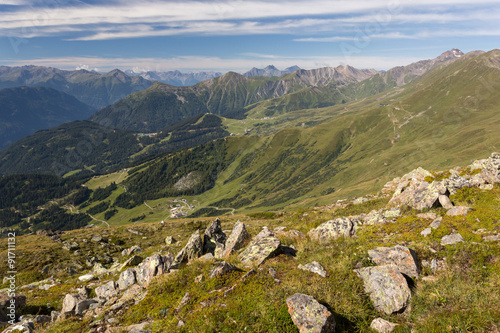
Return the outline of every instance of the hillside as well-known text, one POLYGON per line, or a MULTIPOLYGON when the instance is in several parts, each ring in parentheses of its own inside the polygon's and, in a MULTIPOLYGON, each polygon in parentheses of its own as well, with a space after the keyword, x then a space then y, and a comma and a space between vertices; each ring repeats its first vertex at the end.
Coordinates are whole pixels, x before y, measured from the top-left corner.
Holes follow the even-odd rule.
POLYGON ((23 87, 13 88, 0 90, 0 151, 14 142, 28 135, 32 134, 38 130, 50 128, 68 122, 76 120, 82 120, 87 118, 96 110, 91 107, 79 101, 74 97, 50 88, 40 87, 35 88, 23 87))
POLYGON ((14 67, 0 66, 0 88, 7 88, 23 86, 38 87, 49 87, 66 93, 75 97, 82 102, 95 108, 100 109, 121 99, 134 92, 148 88, 153 83, 139 76, 135 77, 131 77, 119 70, 114 70, 105 74, 83 70, 67 71, 48 67, 32 66, 14 67))
MULTIPOLYGON (((310 209, 284 212, 264 212, 211 219, 187 219, 174 222, 138 223, 124 227, 113 227, 100 223, 88 228, 64 232, 42 229, 36 234, 16 237, 17 272, 15 277, 20 293, 15 295, 17 314, 24 316, 7 329, 43 333, 119 331, 163 332, 220 331, 243 332, 304 332, 312 329, 325 332, 472 332, 495 332, 500 324, 500 300, 498 292, 500 277, 499 189, 500 177, 500 154, 492 154, 489 158, 475 161, 467 167, 431 173, 419 168, 386 184, 382 192, 348 201, 310 209)), ((0 268, 6 272, 8 251, 4 248, 0 252, 0 268)), ((2 292, 7 292, 11 282, 8 278, 2 282, 2 292)), ((4 321, 8 312, 0 312, 4 321)))

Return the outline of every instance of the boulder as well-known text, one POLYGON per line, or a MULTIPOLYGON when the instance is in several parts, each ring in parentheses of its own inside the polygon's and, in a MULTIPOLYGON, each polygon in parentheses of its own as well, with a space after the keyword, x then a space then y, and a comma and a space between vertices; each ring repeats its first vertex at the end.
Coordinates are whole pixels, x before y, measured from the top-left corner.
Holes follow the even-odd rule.
POLYGON ((143 262, 143 258, 139 256, 135 255, 134 255, 127 260, 121 265, 119 270, 121 271, 122 270, 129 267, 133 267, 138 265, 143 262))
POLYGON ((210 272, 209 277, 209 278, 213 278, 219 276, 220 276, 228 272, 237 270, 237 267, 224 261, 222 261, 210 272))
POLYGON ((422 232, 421 230, 421 235, 425 237, 429 235, 430 233, 431 235, 432 229, 430 228, 425 228, 422 232))
POLYGON ((350 237, 354 235, 354 224, 349 218, 341 217, 325 222, 316 228, 312 229, 307 234, 312 238, 319 241, 326 241, 337 238, 342 236, 346 237, 350 237))
POLYGON ((482 170, 476 175, 470 180, 474 185, 478 186, 482 184, 494 184, 500 182, 500 153, 492 153, 489 158, 475 161, 473 163, 470 167, 471 171, 478 169, 482 170))
POLYGON ((173 261, 173 256, 162 256, 157 254, 144 259, 142 263, 137 266, 135 270, 137 283, 142 286, 146 288, 150 285, 149 284, 154 277, 168 272, 173 261))
POLYGON ((370 225, 384 224, 388 222, 387 221, 385 218, 384 214, 376 210, 372 210, 371 212, 366 215, 363 219, 363 224, 370 225))
POLYGON ((451 209, 454 207, 451 201, 448 196, 441 194, 440 194, 438 198, 440 204, 443 208, 447 209, 451 209))
POLYGON ((129 268, 127 269, 121 273, 118 282, 118 286, 120 290, 124 290, 136 283, 136 278, 135 271, 133 268, 129 268))
POLYGON ((428 226, 431 227, 432 229, 436 229, 440 227, 442 219, 442 217, 437 217, 437 218, 433 220, 433 222, 428 226))
POLYGON ((268 232, 270 231, 265 229, 257 235, 247 247, 238 257, 242 263, 249 264, 253 263, 257 265, 261 264, 267 259, 272 257, 277 254, 280 250, 281 245, 281 241, 273 235, 268 232))
POLYGON ((245 226, 243 222, 238 221, 235 225, 230 235, 227 239, 225 245, 223 253, 223 257, 227 258, 230 254, 242 248, 247 240, 250 239, 250 235, 247 231, 245 226))
POLYGON ((21 310, 26 306, 26 296, 22 294, 16 294, 12 295, 8 294, 0 294, 0 322, 7 322, 13 319, 17 319, 21 310), (15 309, 15 313, 11 312, 11 309, 15 309))
POLYGON ((128 249, 124 249, 121 253, 122 256, 127 256, 133 254, 131 253, 141 252, 142 250, 141 246, 135 245, 128 249))
POLYGON ((226 234, 222 231, 221 223, 219 218, 218 218, 212 222, 210 226, 208 226, 204 233, 204 253, 209 252, 213 254, 215 250, 217 243, 225 244, 227 238, 226 234))
POLYGON ((377 266, 388 265, 395 265, 400 272, 410 277, 418 278, 419 272, 418 262, 417 255, 414 250, 410 249, 406 247, 398 245, 394 247, 378 247, 368 251, 368 254, 371 259, 377 266))
POLYGON ((392 220, 390 219, 394 219, 400 216, 401 216, 401 210, 398 208, 392 208, 383 212, 383 216, 387 219, 392 220))
POLYGON ((441 241, 441 245, 443 246, 448 245, 452 245, 460 242, 464 242, 464 240, 462 236, 458 233, 452 233, 452 234, 442 237, 441 241))
POLYGON ((466 216, 471 209, 471 208, 464 206, 455 206, 447 211, 446 214, 449 216, 466 216))
POLYGON ((315 261, 312 262, 305 265, 303 265, 299 264, 298 267, 299 269, 312 272, 313 273, 315 273, 321 276, 322 277, 326 277, 327 273, 325 269, 324 269, 322 265, 315 261))
POLYGON ((118 292, 117 285, 118 284, 113 281, 112 280, 107 283, 96 288, 95 287, 95 292, 98 297, 109 298, 113 297, 114 295, 115 297, 118 292))
POLYGON ((300 333, 324 333, 335 332, 335 328, 336 324, 334 316, 325 306, 321 304, 312 297, 301 293, 296 293, 286 299, 288 310, 293 322, 298 329, 300 333))
POLYGON ((96 275, 102 275, 108 273, 108 270, 100 263, 95 263, 93 267, 92 272, 93 273, 96 275))
POLYGON ((90 305, 98 302, 93 299, 88 299, 87 296, 80 293, 76 294, 67 294, 64 299, 62 308, 61 313, 65 315, 75 315, 79 316, 83 315, 83 312, 88 309, 90 305))
POLYGON ((85 274, 87 275, 83 275, 78 278, 80 280, 78 281, 85 282, 89 282, 96 279, 96 277, 92 274, 85 274))
POLYGON ((174 237, 170 236, 168 236, 165 238, 165 242, 167 245, 171 245, 177 242, 177 241, 174 237))
POLYGON ((68 251, 75 251, 79 249, 80 249, 80 247, 78 243, 73 241, 73 242, 68 241, 64 241, 62 244, 62 248, 68 251))
POLYGON ((96 242, 99 243, 104 242, 104 239, 102 235, 98 234, 95 234, 91 236, 91 240, 92 242, 96 242))
POLYGON ((9 333, 13 332, 18 333, 34 333, 35 331, 34 323, 32 322, 27 322, 23 323, 20 323, 12 325, 9 326, 9 327, 2 331, 2 333, 9 333))
POLYGON ((192 234, 185 247, 178 253, 173 262, 172 267, 175 268, 179 266, 180 264, 201 256, 203 251, 203 242, 201 238, 199 230, 192 234))
POLYGON ((386 265, 382 266, 368 267, 354 270, 358 275, 359 277, 363 279, 365 292, 368 294, 373 304, 376 309, 387 314, 398 313, 404 311, 408 305, 411 297, 411 292, 406 279, 399 271, 398 267, 394 265, 386 265))
POLYGON ((389 333, 393 331, 396 327, 399 324, 392 323, 388 321, 381 318, 377 318, 372 321, 370 328, 371 328, 376 331, 382 333, 389 333))

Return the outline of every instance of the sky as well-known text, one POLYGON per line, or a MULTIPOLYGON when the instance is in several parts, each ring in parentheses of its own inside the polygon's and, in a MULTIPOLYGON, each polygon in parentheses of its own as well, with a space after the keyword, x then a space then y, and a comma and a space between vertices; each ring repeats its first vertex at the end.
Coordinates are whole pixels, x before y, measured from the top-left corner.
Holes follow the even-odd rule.
POLYGON ((69 69, 86 69, 104 72, 114 69, 142 71, 160 71, 179 70, 183 72, 199 71, 244 72, 253 67, 262 68, 271 64, 281 69, 295 65, 305 69, 342 65, 383 70, 425 59, 433 58, 447 50, 457 48, 465 52, 500 48, 500 0, 465 0, 300 0, 271 1, 267 0, 208 0, 190 1, 128 0, 0 0, 0 65, 12 66, 37 65, 69 69))

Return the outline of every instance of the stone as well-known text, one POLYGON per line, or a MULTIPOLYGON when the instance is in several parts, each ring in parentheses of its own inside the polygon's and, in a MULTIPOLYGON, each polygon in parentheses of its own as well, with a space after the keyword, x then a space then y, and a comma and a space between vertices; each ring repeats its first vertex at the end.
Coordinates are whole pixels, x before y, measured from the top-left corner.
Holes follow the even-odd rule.
POLYGON ((318 302, 311 296, 299 293, 296 293, 286 299, 288 310, 293 322, 298 329, 300 333, 324 333, 335 332, 335 328, 336 324, 334 315, 323 305, 318 302))
POLYGON ((165 238, 165 242, 167 245, 171 245, 177 242, 177 241, 174 237, 170 236, 168 236, 165 238))
POLYGON ((5 294, 0 294, 0 322, 7 322, 13 319, 17 319, 20 313, 26 305, 26 296, 20 293, 12 295, 7 293, 5 294), (12 315, 9 308, 13 303, 15 306, 15 315, 12 315))
POLYGON ((448 245, 452 245, 460 242, 464 242, 464 240, 462 236, 458 233, 452 233, 452 234, 442 237, 441 241, 441 245, 443 246, 448 245))
POLYGON ((363 224, 370 225, 384 224, 388 222, 387 221, 382 213, 376 210, 372 210, 371 212, 366 215, 363 219, 363 224))
POLYGON ((178 312, 185 306, 186 306, 191 299, 190 294, 186 292, 183 297, 179 303, 179 304, 176 309, 176 312, 178 312))
POLYGON ((247 247, 238 257, 242 263, 247 264, 256 264, 257 266, 263 263, 267 259, 272 257, 280 252, 281 242, 278 238, 269 233, 269 231, 264 229, 253 239, 247 247))
POLYGON ((1 332, 4 333, 9 333, 13 332, 18 333, 33 333, 35 332, 35 328, 33 323, 31 322, 25 322, 27 323, 22 323, 11 325, 3 331, 1 332))
POLYGON ((194 282, 198 284, 202 282, 203 280, 203 275, 201 274, 199 275, 195 278, 194 282))
POLYGON ((51 322, 55 322, 59 317, 61 314, 60 312, 53 310, 51 312, 50 318, 51 316, 51 322))
POLYGON ((425 219, 432 219, 432 220, 436 219, 437 215, 433 212, 429 212, 425 213, 420 213, 416 215, 418 218, 425 219))
POLYGON ((88 299, 87 296, 80 293, 76 294, 67 294, 64 299, 62 308, 61 313, 65 315, 65 316, 70 315, 74 315, 81 316, 85 310, 87 310, 92 303, 96 303, 96 301, 92 299, 88 299))
POLYGON ((454 207, 451 201, 448 196, 441 194, 440 194, 438 198, 440 204, 443 208, 447 209, 451 209, 454 207))
POLYGON ((133 253, 141 252, 142 250, 141 246, 135 245, 131 247, 131 248, 123 250, 121 253, 122 256, 127 256, 132 254, 133 253))
POLYGON ((376 331, 382 333, 389 333, 393 331, 396 327, 399 324, 392 323, 388 321, 381 318, 377 318, 372 321, 370 328, 371 328, 376 331))
POLYGON ((51 316, 45 315, 36 315, 34 319, 34 323, 38 325, 42 325, 51 322, 51 316))
POLYGON ((102 235, 98 234, 95 234, 91 236, 91 240, 92 242, 96 242, 99 243, 104 242, 104 237, 103 239, 102 235))
POLYGON ((199 258, 200 261, 211 261, 215 259, 215 258, 213 254, 209 252, 210 253, 207 253, 200 257, 199 258))
POLYGON ((114 296, 118 293, 117 285, 118 284, 113 281, 112 280, 107 283, 96 288, 95 289, 95 293, 98 297, 109 298, 110 298, 114 296))
POLYGON ((401 210, 398 208, 392 208, 383 212, 383 216, 387 219, 393 219, 398 217, 401 216, 401 210))
POLYGON ((363 281, 365 291, 369 296, 374 306, 377 310, 388 314, 403 312, 409 304, 411 296, 411 292, 406 279, 399 271, 398 267, 394 265, 382 265, 384 266, 367 267, 354 270, 363 281))
POLYGON ((210 226, 208 226, 204 233, 204 253, 210 252, 214 253, 216 247, 216 243, 226 244, 227 235, 223 231, 221 225, 220 219, 218 218, 212 222, 210 226))
POLYGON ((495 234, 497 235, 485 235, 483 236, 483 240, 489 242, 500 241, 500 234, 495 234))
POLYGON ((371 259, 377 266, 388 265, 395 265, 400 272, 410 277, 418 278, 419 273, 418 260, 415 251, 403 246, 398 245, 394 247, 378 247, 368 251, 368 254, 371 259))
POLYGON ((81 276, 79 278, 78 277, 79 281, 84 282, 89 282, 96 279, 96 277, 92 274, 88 274, 81 276))
POLYGON ((220 276, 229 272, 237 270, 237 267, 224 261, 223 261, 220 263, 210 272, 209 277, 209 278, 213 278, 219 276, 220 276))
POLYGON ((431 227, 432 229, 436 229, 440 227, 442 219, 442 217, 437 217, 439 218, 434 219, 432 223, 428 226, 431 227))
POLYGON ((92 270, 93 273, 99 276, 100 275, 102 275, 108 273, 108 270, 100 263, 95 263, 92 270))
POLYGON ((155 276, 167 273, 173 261, 173 256, 162 256, 157 254, 144 259, 142 263, 137 266, 135 270, 137 282, 140 285, 146 288, 148 287, 151 281, 155 276))
POLYGON ((130 267, 134 267, 138 265, 143 262, 143 258, 137 255, 134 255, 131 257, 123 263, 120 267, 120 271, 121 271, 126 268, 130 267))
POLYGON ((315 273, 321 276, 321 277, 325 277, 327 276, 327 272, 326 271, 323 267, 322 265, 315 261, 312 262, 305 265, 303 265, 299 264, 298 267, 299 269, 312 272, 313 273, 315 273))
POLYGON ((429 235, 430 233, 431 235, 432 229, 430 228, 425 228, 422 232, 421 230, 421 235, 425 237, 429 235))
POLYGON ((319 241, 326 241, 340 237, 350 237, 354 235, 354 225, 350 219, 345 217, 341 217, 325 222, 316 228, 312 229, 308 232, 309 237, 319 241))
POLYGON ((118 286, 120 290, 124 290, 136 283, 136 279, 135 270, 132 268, 128 268, 120 274, 118 281, 118 286))
POLYGON ((62 248, 68 251, 73 251, 81 249, 78 243, 73 241, 74 242, 64 241, 62 244, 62 248))
POLYGON ((446 214, 446 215, 451 216, 466 216, 471 209, 471 208, 464 206, 455 206, 447 211, 446 214))
POLYGON ((226 241, 223 253, 223 257, 226 258, 230 256, 233 252, 238 250, 242 248, 247 240, 250 239, 250 235, 247 231, 245 226, 243 222, 238 221, 233 228, 232 232, 226 241))
POLYGON ((181 264, 188 261, 193 259, 198 258, 203 254, 203 242, 201 238, 199 230, 198 230, 194 233, 193 233, 185 246, 176 256, 172 265, 173 268, 177 268, 181 264))
POLYGON ((135 284, 126 290, 125 291, 120 299, 121 302, 126 302, 130 300, 135 299, 144 291, 144 288, 136 284, 135 284))
POLYGON ((214 257, 218 259, 223 259, 224 257, 225 245, 221 243, 216 242, 215 244, 214 257))

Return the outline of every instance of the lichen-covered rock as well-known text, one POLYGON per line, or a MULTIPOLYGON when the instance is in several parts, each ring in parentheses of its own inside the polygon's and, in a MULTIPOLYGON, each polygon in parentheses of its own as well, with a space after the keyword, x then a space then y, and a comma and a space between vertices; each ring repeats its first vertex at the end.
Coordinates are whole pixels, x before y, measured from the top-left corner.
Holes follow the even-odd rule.
POLYGON ((441 194, 440 194, 438 198, 439 202, 442 207, 446 209, 450 209, 454 207, 451 201, 448 196, 441 194))
POLYGON ((205 253, 209 252, 214 253, 215 249, 215 244, 218 243, 225 244, 227 236, 223 231, 221 225, 220 219, 218 218, 212 222, 210 226, 208 226, 204 233, 204 251, 205 253))
POLYGON ((136 283, 136 278, 135 271, 133 268, 129 268, 127 269, 121 273, 118 282, 118 286, 120 290, 124 290, 136 283))
POLYGON ((287 298, 286 301, 289 313, 295 326, 298 328, 300 333, 326 333, 335 332, 335 328, 336 324, 334 316, 326 307, 318 302, 313 297, 303 294, 297 293, 287 298))
POLYGON ((388 221, 385 218, 384 214, 376 210, 372 210, 371 212, 366 215, 363 219, 363 224, 370 225, 384 224, 388 221))
POLYGON ((345 217, 341 217, 325 222, 316 228, 312 229, 307 234, 312 238, 319 241, 325 241, 343 236, 346 237, 350 237, 354 235, 354 224, 349 218, 345 217))
POLYGON ((198 230, 194 233, 193 233, 185 246, 177 255, 174 260, 172 266, 173 268, 177 267, 181 264, 190 260, 200 257, 203 253, 203 242, 201 238, 199 230, 198 230))
POLYGON ((392 208, 383 212, 383 214, 384 218, 389 220, 394 219, 400 216, 401 216, 401 210, 398 208, 392 208))
POLYGON ((111 280, 107 283, 96 288, 95 287, 95 292, 98 297, 109 298, 116 295, 118 292, 117 285, 118 284, 111 280))
POLYGON ((141 252, 142 250, 141 246, 135 245, 130 248, 126 249, 124 249, 121 253, 122 256, 126 256, 130 255, 134 253, 141 252))
POLYGON ((81 282, 88 282, 96 279, 96 277, 92 274, 85 274, 87 275, 83 275, 78 278, 81 282))
POLYGON ((432 233, 432 229, 430 228, 425 228, 425 229, 421 231, 421 235, 425 237, 431 234, 432 233))
POLYGON ((419 272, 418 262, 417 255, 414 250, 408 248, 403 246, 398 245, 394 247, 378 247, 368 251, 368 254, 373 262, 378 266, 386 265, 390 265, 392 264, 396 266, 400 272, 408 276, 418 278, 419 272))
POLYGON ((178 241, 172 236, 167 236, 165 239, 165 243, 168 245, 170 245, 175 243, 178 241))
POLYGON ((478 169, 481 169, 480 173, 471 178, 471 183, 476 186, 479 186, 485 184, 494 184, 500 182, 500 153, 492 153, 490 157, 486 159, 478 160, 474 161, 470 167, 471 171, 478 169))
POLYGON ((119 270, 121 271, 126 268, 130 267, 134 267, 140 264, 143 260, 143 258, 139 256, 135 255, 126 260, 122 265, 121 265, 119 270))
POLYGON ((411 292, 405 277, 400 272, 396 265, 385 265, 383 266, 367 267, 354 270, 358 275, 359 277, 363 279, 365 292, 368 294, 373 304, 376 309, 387 314, 398 313, 404 311, 408 305, 411 297, 411 292))
POLYGON ((80 249, 80 247, 78 243, 74 241, 73 242, 69 241, 64 241, 62 244, 62 248, 68 251, 75 251, 79 249, 80 249))
POLYGON ((64 299, 62 308, 61 313, 65 315, 74 315, 81 316, 85 310, 87 310, 91 304, 96 303, 96 301, 92 299, 88 299, 87 296, 80 293, 76 294, 67 294, 64 299))
POLYGON ((281 241, 273 235, 269 234, 269 230, 262 230, 252 241, 247 247, 238 257, 243 263, 248 264, 254 264, 258 265, 262 264, 265 260, 277 254, 280 250, 281 245, 281 241))
POLYGON ((245 226, 243 222, 238 221, 233 228, 232 232, 226 241, 223 253, 223 257, 228 257, 232 253, 242 248, 247 240, 250 239, 250 235, 247 231, 245 226))
POLYGON ((471 209, 470 207, 462 206, 455 206, 447 211, 446 214, 449 216, 466 216, 471 209))
POLYGON ((135 269, 137 283, 142 286, 146 288, 148 287, 151 281, 155 276, 167 273, 173 261, 173 256, 162 256, 157 254, 144 259, 135 269))
POLYGON ((430 228, 435 229, 439 228, 441 224, 442 218, 443 217, 437 217, 437 218, 433 220, 433 221, 429 226, 430 228))
POLYGON ((322 277, 326 277, 327 273, 325 269, 324 269, 322 265, 315 261, 312 262, 305 265, 303 265, 299 264, 298 267, 299 269, 312 272, 313 273, 315 273, 321 276, 322 277))
POLYGON ((393 331, 396 327, 399 324, 392 323, 382 318, 377 318, 372 321, 370 328, 371 328, 376 331, 382 333, 389 333, 393 331))
POLYGON ((210 272, 209 277, 211 278, 225 274, 228 272, 237 270, 237 267, 224 261, 222 261, 210 272))
POLYGON ((460 242, 464 242, 464 240, 462 236, 458 233, 452 233, 454 234, 447 235, 441 238, 441 245, 443 246, 448 245, 452 245, 460 242))

